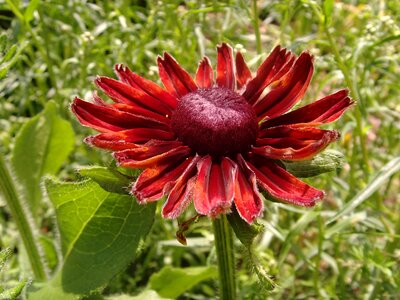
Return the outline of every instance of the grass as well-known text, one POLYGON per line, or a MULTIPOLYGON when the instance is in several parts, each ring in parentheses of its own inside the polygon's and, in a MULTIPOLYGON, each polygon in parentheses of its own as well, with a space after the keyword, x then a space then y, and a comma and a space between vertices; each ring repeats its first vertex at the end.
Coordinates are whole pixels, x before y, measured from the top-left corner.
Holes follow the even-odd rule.
MULTIPOLYGON (((75 95, 87 98, 94 87, 91 81, 98 75, 113 76, 112 70, 115 63, 125 63, 141 75, 157 81, 156 58, 165 51, 169 52, 193 75, 203 54, 216 63, 216 44, 225 41, 239 49, 245 49, 245 56, 255 70, 258 63, 278 43, 297 53, 307 49, 315 56, 315 73, 302 105, 343 87, 349 87, 357 105, 330 127, 341 131, 341 139, 331 147, 345 154, 345 165, 340 171, 309 179, 312 184, 327 191, 327 199, 312 211, 267 202, 263 222, 267 230, 257 239, 257 254, 279 286, 268 294, 248 267, 248 261, 238 251, 239 286, 243 299, 392 299, 400 297, 400 211, 398 159, 400 152, 400 87, 398 77, 400 73, 400 8, 397 1, 345 1, 335 2, 330 24, 321 19, 323 4, 312 0, 294 1, 77 1, 31 1, 31 5, 23 1, 0 1, 0 25, 7 35, 9 45, 24 45, 23 51, 0 84, 0 148, 5 155, 11 151, 16 133, 22 123, 40 112, 49 100, 56 100, 60 113, 73 124, 77 137, 75 150, 58 176, 67 180, 77 179, 74 169, 79 165, 110 164, 110 156, 85 146, 81 141, 90 131, 80 126, 69 111, 69 105, 75 95), (350 209, 333 223, 329 221, 349 204, 350 209), (359 196, 367 190, 367 197, 359 196), (393 167, 381 170, 388 164, 393 167)), ((104 289, 103 294, 127 293, 136 294, 145 287, 150 276, 166 265, 179 266, 202 266, 215 261, 215 255, 209 251, 211 226, 206 220, 193 225, 186 249, 171 243, 177 228, 176 222, 162 220, 158 215, 155 226, 134 263, 123 273, 114 278, 104 289)), ((0 281, 11 282, 28 274, 16 241, 17 232, 4 204, 0 201, 0 248, 12 248, 17 253, 8 264, 7 272, 0 273, 0 281)), ((204 281, 185 294, 181 299, 202 299, 215 297, 215 281, 204 281)), ((45 213, 41 221, 43 231, 52 236, 53 213, 48 203, 43 203, 45 213)))

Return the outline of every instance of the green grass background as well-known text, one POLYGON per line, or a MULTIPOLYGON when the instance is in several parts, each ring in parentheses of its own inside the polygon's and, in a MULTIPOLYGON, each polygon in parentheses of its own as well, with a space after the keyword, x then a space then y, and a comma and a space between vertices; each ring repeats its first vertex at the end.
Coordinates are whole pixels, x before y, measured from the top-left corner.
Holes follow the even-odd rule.
MULTIPOLYGON (((256 249, 269 274, 274 277, 278 287, 270 293, 255 277, 239 247, 237 255, 240 278, 239 286, 242 299, 400 299, 400 194, 399 173, 384 179, 388 169, 381 170, 386 164, 395 163, 400 154, 400 1, 335 1, 330 21, 322 18, 324 3, 310 0, 298 1, 82 1, 75 0, 62 1, 18 1, 0 1, 0 29, 7 35, 8 48, 17 44, 22 51, 5 78, 0 81, 0 150, 6 154, 12 149, 14 136, 23 122, 39 113, 49 100, 55 100, 62 115, 73 124, 77 135, 75 150, 63 168, 60 177, 72 181, 78 177, 74 169, 79 165, 110 164, 110 155, 86 147, 80 140, 93 131, 80 127, 68 108, 75 95, 88 98, 94 87, 92 82, 96 75, 112 76, 115 63, 124 63, 139 74, 158 82, 156 58, 165 51, 170 53, 193 75, 199 61, 205 54, 216 64, 216 44, 226 41, 244 54, 253 71, 275 45, 280 44, 298 54, 306 49, 315 55, 315 72, 307 93, 300 106, 341 88, 349 87, 357 104, 338 121, 327 126, 341 131, 341 139, 329 148, 341 151, 346 157, 342 170, 307 180, 312 184, 327 191, 327 199, 311 211, 267 202, 263 222, 267 229, 258 239, 256 249), (352 204, 346 214, 333 223, 327 222, 348 203, 352 204), (363 197, 361 193, 370 191, 371 196, 363 197)), ((157 220, 136 261, 124 272, 113 279, 101 292, 106 295, 118 293, 137 294, 145 287, 150 276, 166 265, 179 267, 207 265, 213 258, 210 240, 211 228, 207 220, 194 225, 188 239, 188 247, 179 247, 173 242, 177 222, 162 220, 158 213, 157 220)), ((18 251, 15 240, 18 234, 2 202, 0 202, 0 248, 11 247, 18 251)), ((208 299, 216 296, 216 281, 205 281, 184 294, 181 299, 208 299)), ((28 273, 16 254, 7 273, 1 275, 4 281, 16 280, 28 273)), ((44 202, 45 212, 41 226, 53 238, 54 211, 44 202)))

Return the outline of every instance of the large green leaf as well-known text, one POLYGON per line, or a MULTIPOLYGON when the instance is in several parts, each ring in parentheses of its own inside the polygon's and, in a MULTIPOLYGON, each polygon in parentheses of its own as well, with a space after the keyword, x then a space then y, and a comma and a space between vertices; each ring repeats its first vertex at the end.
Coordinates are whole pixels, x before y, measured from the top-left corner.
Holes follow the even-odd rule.
POLYGON ((79 295, 84 295, 108 282, 114 275, 122 270, 133 260, 140 241, 148 234, 154 220, 155 204, 139 206, 132 196, 111 193, 104 190, 96 183, 90 180, 79 183, 62 183, 47 179, 45 184, 48 195, 56 209, 57 221, 61 238, 63 261, 61 268, 52 280, 30 295, 30 299, 74 299, 79 295))
POLYGON ((67 121, 61 118, 57 113, 57 108, 54 102, 50 101, 42 112, 24 124, 16 137, 15 144, 12 154, 11 161, 13 169, 18 181, 22 186, 22 191, 34 214, 41 197, 40 181, 42 176, 46 174, 55 174, 60 168, 65 161, 72 150, 74 145, 74 133, 71 124, 67 121))
POLYGON ((191 288, 195 285, 204 280, 214 278, 217 276, 217 267, 199 267, 179 268, 175 268, 168 266, 163 268, 160 272, 155 274, 150 277, 149 287, 157 292, 161 297, 171 298, 175 299, 183 293, 191 288))
POLYGON ((161 297, 158 293, 153 290, 146 290, 136 296, 125 295, 109 296, 104 298, 104 300, 171 300, 171 298, 167 298, 161 297))

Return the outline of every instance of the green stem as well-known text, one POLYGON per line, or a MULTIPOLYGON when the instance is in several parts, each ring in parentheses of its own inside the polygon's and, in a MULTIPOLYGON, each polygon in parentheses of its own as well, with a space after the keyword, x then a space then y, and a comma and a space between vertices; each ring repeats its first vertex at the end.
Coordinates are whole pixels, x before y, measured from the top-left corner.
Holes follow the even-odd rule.
MULTIPOLYGON (((327 37, 335 58, 335 60, 343 75, 351 93, 356 99, 360 101, 360 95, 357 90, 353 81, 349 70, 343 60, 339 52, 335 42, 331 34, 327 25, 324 25, 324 30, 327 37)), ((356 125, 356 132, 358 136, 359 142, 361 148, 361 152, 363 157, 362 164, 366 178, 367 178, 370 170, 369 164, 368 153, 365 141, 365 136, 363 132, 363 122, 360 108, 358 105, 355 111, 356 125)))
POLYGON ((257 54, 261 54, 262 52, 262 47, 260 31, 259 26, 259 17, 257 4, 257 0, 253 0, 253 25, 255 33, 256 40, 256 44, 257 54))
POLYGON ((219 276, 220 290, 220 300, 232 300, 236 299, 236 287, 235 266, 234 253, 233 236, 233 232, 227 219, 225 215, 222 215, 218 218, 213 220, 213 224, 215 243, 218 265, 219 276))
POLYGON ((34 274, 36 279, 41 281, 45 281, 47 276, 46 275, 45 268, 42 262, 40 252, 37 244, 32 226, 28 219, 28 212, 24 209, 11 176, 10 172, 7 167, 2 154, 0 154, 0 192, 4 197, 8 208, 16 224, 24 245, 34 274))

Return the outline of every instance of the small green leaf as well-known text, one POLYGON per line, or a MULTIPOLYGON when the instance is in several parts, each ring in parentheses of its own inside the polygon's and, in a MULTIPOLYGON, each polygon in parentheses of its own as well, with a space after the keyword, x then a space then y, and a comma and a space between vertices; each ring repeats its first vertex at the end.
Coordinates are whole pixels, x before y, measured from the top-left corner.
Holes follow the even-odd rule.
POLYGON ((155 274, 151 276, 149 283, 149 287, 163 297, 171 298, 175 299, 186 291, 193 287, 195 285, 204 280, 215 278, 217 275, 217 267, 200 267, 178 268, 174 268, 169 266, 165 266, 160 272, 155 274))
POLYGON ((34 11, 36 10, 38 5, 40 1, 41 0, 30 0, 28 6, 25 11, 24 14, 25 22, 29 23, 33 18, 34 11))
POLYGON ((54 243, 54 239, 44 235, 40 235, 39 237, 39 241, 43 250, 43 254, 46 259, 47 265, 51 270, 54 270, 58 264, 58 260, 57 251, 56 247, 54 243))
POLYGON ((232 213, 228 214, 227 217, 229 222, 237 237, 246 248, 250 248, 256 236, 264 231, 264 226, 256 223, 251 225, 249 224, 241 218, 236 209, 233 209, 232 213))
POLYGON ((17 299, 17 298, 22 292, 27 283, 27 280, 23 280, 16 285, 16 286, 6 290, 1 293, 0 294, 0 300, 12 300, 17 299))
POLYGON ((88 177, 100 185, 104 190, 115 193, 124 194, 129 194, 129 186, 131 183, 131 179, 123 174, 119 173, 117 170, 103 167, 99 166, 92 166, 88 167, 79 167, 78 172, 83 176, 88 177))
POLYGON ((366 188, 359 192, 354 198, 344 205, 344 207, 338 212, 332 218, 326 222, 327 225, 335 221, 341 217, 351 212, 359 205, 370 197, 378 188, 382 187, 383 183, 387 180, 394 174, 400 171, 400 157, 395 157, 397 158, 393 159, 388 163, 380 170, 376 174, 372 180, 369 183, 366 188))
MULTIPOLYGON (((0 300, 11 300, 15 299, 19 296, 26 285, 28 281, 24 279, 11 288, 4 290, 4 287, 0 285, 0 300)), ((0 272, 6 262, 10 257, 12 255, 12 251, 9 247, 0 251, 0 272)))
POLYGON ((316 156, 312 160, 300 161, 283 161, 287 171, 291 173, 297 177, 303 178, 316 176, 323 173, 330 172, 340 169, 343 165, 344 155, 338 151, 332 150, 328 150, 316 156))
POLYGON ((323 10, 325 18, 325 23, 329 25, 331 23, 333 10, 334 8, 334 0, 324 0, 323 3, 323 10))
POLYGON ((43 175, 48 174, 56 174, 72 150, 74 145, 74 133, 71 124, 58 116, 56 104, 51 100, 42 112, 25 123, 22 127, 17 135, 11 159, 12 166, 18 182, 22 185, 22 189, 26 199, 31 208, 34 214, 41 198, 40 182, 43 175))
POLYGON ((12 250, 9 248, 7 248, 0 251, 0 271, 1 271, 7 260, 8 260, 12 253, 12 250))
POLYGON ((155 204, 139 205, 134 197, 107 192, 96 183, 90 180, 79 183, 64 183, 46 179, 45 184, 49 198, 56 208, 57 221, 61 238, 61 247, 64 261, 60 269, 52 280, 30 295, 29 299, 60 299, 85 295, 108 282, 116 274, 122 270, 133 260, 140 241, 146 237, 153 223, 155 208, 155 204))

